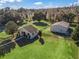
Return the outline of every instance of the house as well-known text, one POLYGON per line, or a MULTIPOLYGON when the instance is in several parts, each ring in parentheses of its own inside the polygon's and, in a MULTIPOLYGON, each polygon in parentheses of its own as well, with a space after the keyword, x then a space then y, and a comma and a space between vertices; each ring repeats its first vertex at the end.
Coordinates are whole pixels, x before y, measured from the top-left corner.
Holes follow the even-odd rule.
POLYGON ((68 34, 69 32, 68 31, 70 26, 69 23, 68 23, 64 21, 62 21, 52 24, 51 29, 49 29, 53 32, 64 34, 68 34))
POLYGON ((32 25, 29 25, 21 27, 17 30, 19 30, 19 35, 21 36, 25 36, 29 39, 31 39, 35 38, 38 34, 39 31, 33 26, 32 25))

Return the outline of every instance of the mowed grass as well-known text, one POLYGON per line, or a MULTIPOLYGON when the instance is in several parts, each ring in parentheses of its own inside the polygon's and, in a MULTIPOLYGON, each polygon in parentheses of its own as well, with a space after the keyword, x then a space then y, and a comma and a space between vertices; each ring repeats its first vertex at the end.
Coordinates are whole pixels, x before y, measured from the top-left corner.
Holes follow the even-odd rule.
POLYGON ((45 42, 45 44, 44 45, 40 45, 42 44, 38 41, 40 40, 38 40, 31 44, 27 45, 23 47, 15 46, 17 47, 13 50, 12 51, 11 53, 5 55, 4 57, 0 58, 1 59, 77 59, 77 51, 78 53, 76 45, 72 42, 70 42, 66 40, 62 39, 64 38, 59 39, 58 37, 52 36, 53 35, 43 33, 43 38, 45 42))
POLYGON ((18 44, 15 49, 11 51, 12 52, 5 55, 5 56, 0 58, 1 59, 78 59, 78 49, 76 45, 75 46, 74 42, 69 40, 69 41, 62 37, 56 35, 50 32, 50 26, 46 27, 48 26, 44 27, 40 26, 37 26, 33 25, 40 30, 42 30, 43 34, 42 38, 44 39, 45 43, 44 45, 40 45, 42 44, 38 41, 40 40, 38 40, 31 44, 27 45, 23 47, 19 47, 18 44))
POLYGON ((11 35, 6 34, 4 30, 3 32, 0 32, 0 40, 4 39, 10 36, 11 35))

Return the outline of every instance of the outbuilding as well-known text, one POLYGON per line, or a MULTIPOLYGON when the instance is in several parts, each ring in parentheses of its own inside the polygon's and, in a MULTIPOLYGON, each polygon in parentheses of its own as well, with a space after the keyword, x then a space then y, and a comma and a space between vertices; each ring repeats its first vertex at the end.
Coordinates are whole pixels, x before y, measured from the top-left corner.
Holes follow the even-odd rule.
POLYGON ((64 34, 68 34, 69 32, 68 31, 70 27, 69 23, 64 21, 62 21, 52 24, 51 29, 49 29, 53 32, 64 34))

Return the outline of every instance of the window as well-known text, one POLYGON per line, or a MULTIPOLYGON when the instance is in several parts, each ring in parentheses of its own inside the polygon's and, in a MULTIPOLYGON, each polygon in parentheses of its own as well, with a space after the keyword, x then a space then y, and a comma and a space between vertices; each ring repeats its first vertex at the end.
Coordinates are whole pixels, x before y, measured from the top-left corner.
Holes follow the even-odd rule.
POLYGON ((34 32, 31 34, 34 35, 34 32))
POLYGON ((26 33, 24 32, 22 32, 22 36, 26 36, 26 33))
POLYGON ((27 37, 28 35, 28 39, 30 39, 30 34, 28 32, 27 37))

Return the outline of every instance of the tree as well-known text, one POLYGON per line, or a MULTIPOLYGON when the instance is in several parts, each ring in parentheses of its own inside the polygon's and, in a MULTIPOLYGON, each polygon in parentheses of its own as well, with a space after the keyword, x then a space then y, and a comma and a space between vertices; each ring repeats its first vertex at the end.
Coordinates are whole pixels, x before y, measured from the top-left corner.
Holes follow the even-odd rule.
POLYGON ((70 13, 68 14, 69 22, 74 22, 74 18, 76 15, 72 13, 70 13))
POLYGON ((62 16, 62 20, 69 22, 69 18, 67 14, 65 14, 62 16))
POLYGON ((5 13, 6 11, 10 11, 10 7, 5 7, 7 8, 4 8, 5 13))
POLYGON ((79 23, 76 28, 75 29, 75 30, 72 35, 72 39, 76 41, 78 41, 79 39, 79 23))
POLYGON ((64 14, 62 17, 63 20, 64 18, 64 21, 70 22, 74 22, 74 19, 76 15, 72 13, 67 13, 69 14, 64 14))
POLYGON ((14 34, 17 30, 18 29, 18 25, 13 21, 9 21, 6 25, 5 28, 5 32, 9 34, 14 34))
POLYGON ((51 9, 48 9, 46 13, 46 19, 50 22, 54 22, 55 17, 55 13, 54 15, 51 9))
POLYGON ((36 12, 34 15, 33 20, 36 20, 40 22, 41 20, 45 20, 46 18, 46 16, 41 12, 36 12))
POLYGON ((19 12, 24 12, 26 10, 22 7, 17 10, 19 12))

